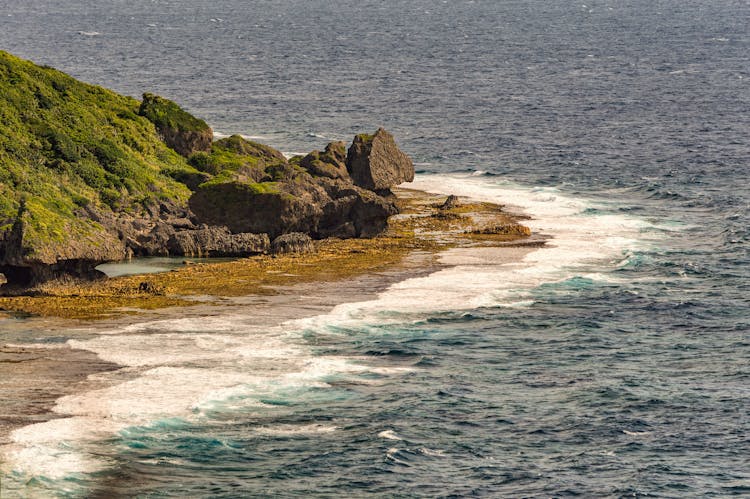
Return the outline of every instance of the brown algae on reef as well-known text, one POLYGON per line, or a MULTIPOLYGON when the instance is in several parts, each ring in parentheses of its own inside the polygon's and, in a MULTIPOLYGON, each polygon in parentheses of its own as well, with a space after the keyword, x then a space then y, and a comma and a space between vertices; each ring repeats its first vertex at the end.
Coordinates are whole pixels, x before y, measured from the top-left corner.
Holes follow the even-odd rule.
MULTIPOLYGON (((437 255, 440 251, 457 246, 502 246, 516 243, 529 238, 530 230, 518 222, 522 217, 506 213, 500 205, 464 201, 448 207, 443 206, 445 197, 408 189, 395 189, 401 214, 391 217, 386 233, 370 239, 327 239, 316 242, 316 253, 307 254, 263 255, 226 262, 194 264, 166 273, 118 277, 96 282, 75 284, 47 284, 37 289, 33 296, 0 297, 0 311, 85 320, 92 320, 162 308, 210 303, 219 304, 222 297, 277 294, 280 287, 307 282, 331 282, 397 267, 412 253, 419 252, 437 255)), ((533 245, 544 244, 539 241, 532 241, 533 245)))

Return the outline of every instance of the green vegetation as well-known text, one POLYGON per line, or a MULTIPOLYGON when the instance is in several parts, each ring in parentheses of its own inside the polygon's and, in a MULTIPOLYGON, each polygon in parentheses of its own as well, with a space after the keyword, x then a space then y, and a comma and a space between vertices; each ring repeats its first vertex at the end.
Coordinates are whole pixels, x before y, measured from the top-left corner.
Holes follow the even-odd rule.
POLYGON ((229 182, 238 182, 246 186, 254 193, 259 194, 279 192, 276 182, 284 180, 298 170, 288 164, 285 157, 278 151, 268 146, 247 140, 238 135, 233 136, 213 142, 211 153, 199 152, 192 154, 188 160, 190 166, 209 177, 199 187, 207 187, 214 186, 229 182))
MULTIPOLYGON (((181 182, 199 172, 160 140, 152 122, 138 115, 140 102, 100 87, 83 83, 55 69, 37 66, 0 50, 0 239, 18 217, 21 199, 25 199, 25 239, 50 244, 97 237, 101 229, 96 223, 75 214, 83 207, 90 206, 100 209, 140 213, 145 207, 163 198, 185 203, 191 191, 181 182)), ((165 120, 191 126, 208 126, 183 111, 177 116, 164 112, 165 120)), ((155 112, 161 112, 162 107, 154 106, 155 112)))
POLYGON ((149 120, 156 125, 157 129, 161 130, 167 128, 182 131, 204 131, 210 128, 205 121, 195 117, 185 111, 172 101, 150 93, 145 93, 141 104, 138 113, 149 120))
POLYGON ((365 143, 370 143, 372 142, 374 138, 374 134, 361 133, 356 135, 355 140, 358 139, 365 143))

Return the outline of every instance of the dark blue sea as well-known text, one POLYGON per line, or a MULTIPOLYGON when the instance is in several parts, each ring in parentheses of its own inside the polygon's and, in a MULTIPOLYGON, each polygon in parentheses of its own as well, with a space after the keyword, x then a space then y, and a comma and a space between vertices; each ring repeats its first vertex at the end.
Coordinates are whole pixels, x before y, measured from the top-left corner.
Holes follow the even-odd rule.
POLYGON ((99 0, 0 0, 0 48, 128 95, 155 92, 179 102, 222 134, 242 133, 290 153, 304 152, 384 126, 417 163, 416 189, 498 202, 532 217, 529 227, 550 237, 547 246, 510 257, 501 250, 456 249, 441 256, 446 266, 328 309, 271 320, 259 306, 237 304, 212 313, 134 320, 131 324, 74 326, 49 331, 32 319, 0 321, 0 343, 71 345, 122 365, 100 389, 64 396, 54 408, 60 418, 15 430, 0 459, 1 497, 717 497, 750 495, 750 5, 744 0, 576 0, 376 0, 99 0))

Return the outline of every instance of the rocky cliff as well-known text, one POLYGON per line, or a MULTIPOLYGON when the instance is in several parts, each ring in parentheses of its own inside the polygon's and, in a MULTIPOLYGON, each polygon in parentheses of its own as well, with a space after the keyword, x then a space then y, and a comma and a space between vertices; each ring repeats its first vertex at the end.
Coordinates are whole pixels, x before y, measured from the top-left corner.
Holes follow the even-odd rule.
POLYGON ((413 179, 413 164, 382 128, 373 135, 358 135, 348 150, 343 142, 330 143, 324 150, 288 160, 276 149, 235 136, 215 141, 210 127, 169 100, 147 93, 141 102, 76 80, 51 68, 38 66, 0 51, 0 271, 9 281, 4 288, 24 289, 52 279, 89 279, 103 276, 94 269, 101 263, 143 255, 245 256, 270 251, 310 250, 311 245, 298 243, 306 237, 372 237, 386 228, 388 217, 398 212, 392 201, 379 195, 392 186, 413 179), (271 240, 292 232, 297 246, 271 240))

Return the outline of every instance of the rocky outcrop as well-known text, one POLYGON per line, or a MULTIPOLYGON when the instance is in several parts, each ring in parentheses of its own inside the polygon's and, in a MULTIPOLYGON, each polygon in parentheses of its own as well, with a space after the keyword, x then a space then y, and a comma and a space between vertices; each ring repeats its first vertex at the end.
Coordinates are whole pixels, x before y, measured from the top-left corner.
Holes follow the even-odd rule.
POLYGON ((372 135, 358 135, 348 150, 343 142, 332 142, 322 150, 288 161, 279 150, 234 135, 213 142, 213 132, 206 122, 189 114, 174 102, 152 94, 144 94, 141 102, 76 80, 53 69, 32 64, 0 51, 0 65, 9 71, 0 72, 0 113, 13 127, 0 131, 0 200, 0 272, 8 281, 4 287, 27 288, 49 280, 98 278, 97 265, 134 256, 242 256, 272 251, 309 251, 312 239, 331 237, 371 237, 381 233, 398 210, 387 190, 414 177, 413 164, 383 128, 372 135))
POLYGON ((271 245, 271 254, 282 254, 297 253, 302 254, 315 252, 315 245, 309 235, 302 233, 297 232, 293 233, 284 234, 274 239, 271 245))
POLYGON ((150 93, 145 93, 138 113, 153 123, 162 139, 168 146, 183 156, 187 157, 197 152, 207 152, 211 150, 213 135, 212 129, 203 121, 189 114, 172 101, 150 93))
POLYGON ((213 138, 213 134, 211 129, 197 131, 185 130, 181 130, 167 127, 163 127, 158 129, 160 135, 162 139, 167 145, 181 155, 187 157, 196 152, 210 150, 213 138))
POLYGON ((455 208, 459 206, 459 200, 458 196, 450 194, 447 198, 443 204, 439 206, 440 211, 441 210, 450 210, 455 208))
POLYGON ((344 142, 331 142, 326 147, 324 152, 314 151, 301 159, 300 166, 309 172, 312 176, 325 177, 335 179, 349 179, 349 176, 346 165, 347 150, 344 142))
POLYGON ((357 135, 348 151, 346 165, 351 178, 356 185, 369 190, 376 191, 387 190, 404 182, 411 182, 414 178, 414 165, 410 158, 398 148, 392 135, 383 128, 379 128, 374 135, 361 134, 357 135))
POLYGON ((205 227, 197 230, 188 230, 176 231, 170 238, 167 244, 170 255, 207 257, 244 257, 268 252, 270 245, 268 234, 259 234, 247 233, 233 234, 225 227, 205 227))
POLYGON ((42 233, 30 230, 32 222, 31 215, 22 202, 11 230, 5 233, 0 243, 0 273, 6 277, 9 286, 30 287, 47 281, 72 278, 89 280, 105 276, 94 268, 104 261, 122 260, 126 254, 124 244, 116 236, 94 221, 85 219, 67 225, 66 230, 77 234, 76 239, 66 239, 65 245, 59 243, 64 234, 50 233, 42 233))
POLYGON ((310 182, 285 184, 279 183, 257 183, 233 179, 224 182, 205 185, 200 187, 189 200, 189 205, 201 223, 226 226, 234 233, 267 233, 272 239, 289 232, 314 232, 317 228, 317 223, 323 213, 321 203, 325 196, 325 192, 310 182))
POLYGON ((500 235, 520 237, 526 237, 531 236, 531 229, 525 226, 517 223, 510 223, 508 224, 498 225, 475 230, 471 232, 472 234, 483 235, 500 235))
POLYGON ((343 181, 337 181, 325 179, 320 181, 331 200, 324 207, 322 216, 316 236, 320 238, 331 237, 347 238, 356 237, 373 237, 385 230, 389 217, 398 213, 398 209, 392 201, 369 191, 343 181))
POLYGON ((286 157, 279 151, 269 146, 248 140, 239 135, 234 135, 216 141, 215 146, 220 149, 232 152, 240 156, 246 156, 264 160, 270 163, 277 162, 286 163, 286 157))

